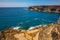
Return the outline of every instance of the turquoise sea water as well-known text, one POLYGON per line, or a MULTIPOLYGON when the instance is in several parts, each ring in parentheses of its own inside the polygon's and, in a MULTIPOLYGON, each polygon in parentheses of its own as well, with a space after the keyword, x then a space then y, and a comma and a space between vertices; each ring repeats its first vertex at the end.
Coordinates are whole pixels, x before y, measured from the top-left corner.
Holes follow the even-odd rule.
POLYGON ((14 26, 14 27, 19 26, 24 28, 22 29, 27 29, 32 26, 41 25, 53 23, 56 23, 58 19, 60 16, 60 14, 56 14, 52 12, 51 13, 47 12, 42 12, 36 11, 28 10, 24 8, 20 8, 16 7, 17 8, 10 7, 12 8, 0 8, 0 30, 6 29, 6 28, 14 26))

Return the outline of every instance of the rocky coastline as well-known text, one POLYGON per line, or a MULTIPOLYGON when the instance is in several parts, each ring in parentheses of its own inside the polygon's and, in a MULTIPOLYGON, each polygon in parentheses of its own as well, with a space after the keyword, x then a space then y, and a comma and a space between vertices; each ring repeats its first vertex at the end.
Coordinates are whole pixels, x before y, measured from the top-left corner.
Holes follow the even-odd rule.
POLYGON ((51 5, 49 6, 32 6, 28 7, 29 10, 33 10, 46 12, 51 12, 60 13, 60 5, 51 5))
POLYGON ((60 17, 57 22, 58 23, 52 24, 54 23, 41 26, 42 25, 40 25, 33 28, 31 28, 27 30, 23 30, 19 31, 15 29, 11 28, 1 31, 0 32, 0 40, 60 40, 60 17))

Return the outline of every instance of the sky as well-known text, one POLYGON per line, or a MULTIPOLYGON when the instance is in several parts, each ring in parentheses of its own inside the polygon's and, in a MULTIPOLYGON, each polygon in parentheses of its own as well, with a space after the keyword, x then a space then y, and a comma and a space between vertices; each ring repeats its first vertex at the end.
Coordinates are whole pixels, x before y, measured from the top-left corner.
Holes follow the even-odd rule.
POLYGON ((0 7, 25 7, 38 5, 60 5, 60 0, 0 0, 0 7))

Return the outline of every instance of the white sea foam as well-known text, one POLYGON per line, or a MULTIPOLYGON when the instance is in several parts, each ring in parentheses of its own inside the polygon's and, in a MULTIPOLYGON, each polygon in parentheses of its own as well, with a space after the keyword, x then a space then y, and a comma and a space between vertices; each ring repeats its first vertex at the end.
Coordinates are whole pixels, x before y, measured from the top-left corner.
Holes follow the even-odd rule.
POLYGON ((18 30, 20 27, 14 27, 12 28, 18 30))
POLYGON ((35 28, 36 27, 31 27, 27 30, 31 30, 35 28))
POLYGON ((29 30, 31 30, 37 27, 46 27, 48 25, 37 25, 39 26, 34 26, 33 28, 33 26, 28 29, 29 30))
POLYGON ((43 25, 37 25, 39 26, 34 26, 33 28, 33 26, 28 29, 29 30, 31 30, 37 27, 41 27, 43 25))
POLYGON ((38 25, 41 26, 43 25, 38 25))

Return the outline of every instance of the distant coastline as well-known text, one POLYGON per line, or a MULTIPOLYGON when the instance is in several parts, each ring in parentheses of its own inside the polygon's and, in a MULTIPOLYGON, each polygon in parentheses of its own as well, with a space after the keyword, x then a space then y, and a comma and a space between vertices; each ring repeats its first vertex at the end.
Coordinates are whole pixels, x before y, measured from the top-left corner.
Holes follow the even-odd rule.
POLYGON ((60 13, 60 5, 54 6, 55 5, 51 5, 49 6, 32 6, 28 7, 28 9, 33 10, 46 12, 51 12, 60 13))

